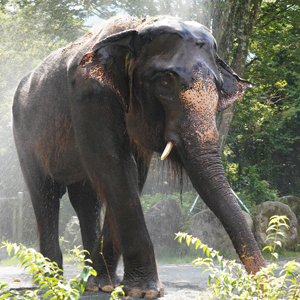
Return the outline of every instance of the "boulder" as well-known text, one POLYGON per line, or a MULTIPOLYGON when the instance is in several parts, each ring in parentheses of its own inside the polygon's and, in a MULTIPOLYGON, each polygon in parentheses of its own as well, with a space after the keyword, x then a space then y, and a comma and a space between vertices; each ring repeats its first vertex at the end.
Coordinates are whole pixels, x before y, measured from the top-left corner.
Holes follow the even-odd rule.
POLYGON ((82 246, 80 249, 83 250, 81 234, 80 226, 79 222, 78 217, 74 216, 72 216, 68 223, 67 223, 63 238, 66 243, 63 244, 63 249, 72 249, 80 245, 82 246))
POLYGON ((247 223, 251 230, 254 235, 254 223, 250 214, 244 211, 242 211, 247 223))
MULTIPOLYGON (((257 206, 257 214, 255 218, 255 237, 258 244, 261 249, 267 245, 265 241, 267 237, 268 233, 266 231, 268 227, 270 217, 277 215, 281 216, 284 215, 290 219, 287 223, 290 227, 290 229, 280 228, 286 232, 286 238, 282 237, 284 239, 283 248, 289 250, 294 251, 297 244, 299 240, 298 233, 298 227, 297 220, 295 215, 292 211, 289 206, 280 202, 267 201, 257 206)), ((268 242, 271 243, 271 241, 268 242)))
POLYGON ((145 219, 148 230, 152 241, 154 246, 155 251, 158 256, 168 249, 168 251, 173 252, 180 245, 177 240, 174 240, 176 233, 181 230, 184 223, 184 219, 181 211, 179 203, 174 199, 167 199, 163 200, 151 207, 145 215, 145 219))
MULTIPOLYGON (((200 239, 202 243, 207 245, 218 251, 223 255, 231 257, 235 256, 236 252, 233 246, 232 242, 219 219, 217 218, 211 210, 207 209, 198 213, 191 218, 189 225, 189 234, 200 239)), ((243 212, 244 215, 251 230, 253 230, 253 222, 249 213, 243 212)))
POLYGON ((297 196, 288 195, 290 196, 284 196, 280 198, 277 199, 278 202, 281 202, 288 205, 294 213, 299 221, 300 215, 300 197, 295 197, 297 196))

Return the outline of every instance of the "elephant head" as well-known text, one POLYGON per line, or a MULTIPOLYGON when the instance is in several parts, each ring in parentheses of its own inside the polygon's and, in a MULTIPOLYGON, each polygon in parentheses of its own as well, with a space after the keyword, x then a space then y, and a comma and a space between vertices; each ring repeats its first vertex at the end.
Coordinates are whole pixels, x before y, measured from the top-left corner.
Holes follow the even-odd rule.
POLYGON ((236 75, 226 63, 221 60, 217 53, 216 41, 207 28, 197 22, 182 22, 174 18, 162 16, 153 18, 139 24, 136 28, 119 32, 108 36, 96 44, 81 60, 81 64, 86 70, 86 77, 94 78, 102 84, 109 85, 122 100, 124 108, 128 135, 141 154, 156 152, 162 153, 162 160, 169 155, 169 159, 183 166, 200 196, 220 220, 228 233, 240 258, 249 272, 255 273, 265 264, 253 236, 233 195, 225 175, 220 155, 218 131, 216 125, 216 112, 224 110, 241 96, 250 83, 236 75))

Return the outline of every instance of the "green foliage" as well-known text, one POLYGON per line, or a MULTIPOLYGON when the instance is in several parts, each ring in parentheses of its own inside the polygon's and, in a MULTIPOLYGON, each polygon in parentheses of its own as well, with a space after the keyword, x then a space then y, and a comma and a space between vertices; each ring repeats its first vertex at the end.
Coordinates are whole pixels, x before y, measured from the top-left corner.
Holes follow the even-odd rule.
POLYGON ((169 197, 169 195, 158 193, 157 193, 153 195, 147 194, 143 195, 141 198, 141 202, 144 213, 146 213, 152 206, 161 201, 169 197))
MULTIPOLYGON (((44 58, 50 53, 68 42, 73 40, 83 33, 83 20, 79 19, 76 15, 80 15, 80 10, 75 10, 69 1, 46 1, 21 1, 11 0, 0 6, 0 29, 2 33, 0 39, 1 66, 0 79, 1 84, 0 89, 0 93, 3 98, 3 92, 8 93, 12 96, 13 89, 17 83, 25 73, 32 69, 44 58)), ((11 105, 8 101, 5 105, 11 105)))
POLYGON ((273 256, 277 261, 278 259, 278 253, 275 252, 276 247, 282 247, 282 242, 284 242, 284 239, 279 236, 281 236, 286 237, 286 233, 280 228, 283 227, 289 229, 289 225, 285 222, 289 219, 285 216, 279 216, 275 215, 270 218, 269 226, 268 227, 267 232, 270 232, 266 238, 266 242, 270 242, 270 244, 262 249, 265 250, 269 250, 272 256, 271 257, 271 261, 269 262, 272 262, 273 256))
MULTIPOLYGON (((265 180, 260 180, 261 172, 259 171, 257 166, 249 166, 242 169, 240 175, 238 169, 239 165, 235 163, 230 163, 225 158, 224 167, 231 185, 238 195, 242 200, 245 204, 247 208, 251 210, 255 210, 255 206, 264 202, 269 201, 276 201, 278 198, 278 192, 276 189, 272 189, 269 182, 265 180)), ((226 158, 226 153, 227 147, 225 147, 224 155, 226 158)))
MULTIPOLYGON (((186 233, 178 232, 176 237, 180 243, 185 240, 188 246, 195 245, 195 249, 201 249, 206 256, 205 258, 198 258, 192 262, 197 266, 206 266, 207 268, 204 272, 210 272, 208 279, 208 289, 212 291, 211 299, 216 299, 225 298, 241 300, 262 299, 266 300, 281 299, 300 299, 300 263, 293 261, 287 262, 283 267, 278 276, 274 274, 275 270, 280 266, 276 263, 271 264, 267 267, 262 268, 259 272, 254 275, 246 272, 242 265, 233 260, 226 260, 216 251, 204 244, 197 238, 191 236, 186 233), (214 259, 218 262, 219 268, 215 267, 214 263, 214 259)), ((287 227, 285 216, 273 216, 270 220, 268 229, 271 233, 267 237, 268 241, 273 241, 266 249, 270 250, 274 257, 277 258, 276 247, 281 247, 281 239, 279 236, 283 236, 282 226, 287 227)))
POLYGON ((111 294, 110 300, 120 300, 122 299, 118 297, 121 296, 125 297, 125 292, 123 291, 123 287, 122 285, 117 287, 116 287, 112 293, 111 294))
MULTIPOLYGON (((30 248, 27 248, 21 244, 18 245, 6 242, 1 248, 6 247, 9 255, 14 251, 14 257, 20 261, 23 268, 28 270, 34 282, 38 283, 39 289, 22 291, 8 290, 8 285, 0 283, 0 300, 9 298, 17 300, 36 300, 41 299, 42 294, 43 299, 64 300, 75 300, 80 298, 85 289, 89 276, 96 276, 97 274, 93 268, 85 263, 89 264, 92 262, 84 257, 85 250, 79 250, 79 246, 70 251, 74 261, 75 261, 79 264, 78 268, 82 268, 82 272, 72 279, 68 280, 62 275, 63 271, 58 268, 57 264, 52 262, 34 249, 30 248)), ((117 286, 111 294, 110 300, 120 300, 119 296, 126 297, 122 286, 117 286)))
POLYGON ((252 208, 257 205, 267 201, 273 201, 277 200, 278 196, 277 190, 270 188, 270 183, 265 180, 259 180, 259 174, 256 168, 250 166, 243 170, 243 177, 241 183, 242 188, 238 194, 239 196, 244 202, 247 207, 252 208))
POLYGON ((18 265, 19 261, 18 259, 13 257, 8 257, 10 258, 2 259, 0 262, 0 267, 13 266, 18 265))
MULTIPOLYGON (((299 20, 300 6, 298 1, 263 1, 262 10, 255 30, 251 38, 249 58, 244 76, 254 85, 246 94, 242 102, 238 102, 229 135, 227 139, 227 148, 223 155, 227 169, 227 174, 235 191, 244 191, 249 171, 257 174, 256 180, 266 183, 270 191, 277 190, 280 195, 300 195, 300 105, 300 50, 299 45, 300 31, 299 20)), ((250 198, 253 198, 250 202, 256 201, 251 189, 246 191, 250 198)), ((266 186, 261 186, 263 194, 266 190, 266 186)))
POLYGON ((12 297, 12 299, 38 299, 38 293, 43 291, 44 295, 43 298, 67 300, 72 300, 79 299, 84 291, 89 276, 92 275, 96 276, 96 271, 90 266, 83 264, 92 262, 88 259, 84 259, 84 252, 75 247, 73 251, 80 264, 77 268, 82 268, 82 272, 72 279, 68 280, 62 275, 63 271, 59 269, 56 263, 52 262, 34 249, 30 248, 27 248, 21 244, 18 245, 6 242, 3 247, 7 247, 8 254, 10 255, 13 250, 14 256, 19 259, 23 268, 28 270, 30 275, 32 276, 33 281, 39 285, 39 289, 35 291, 26 291, 23 294, 17 291, 12 290, 8 291, 6 290, 7 286, 6 284, 0 284, 0 300, 8 297, 12 297))
POLYGON ((10 299, 21 300, 37 300, 39 299, 38 295, 38 291, 36 289, 35 291, 27 290, 23 293, 15 290, 6 291, 7 284, 1 284, 0 282, 0 300, 10 298, 10 299))

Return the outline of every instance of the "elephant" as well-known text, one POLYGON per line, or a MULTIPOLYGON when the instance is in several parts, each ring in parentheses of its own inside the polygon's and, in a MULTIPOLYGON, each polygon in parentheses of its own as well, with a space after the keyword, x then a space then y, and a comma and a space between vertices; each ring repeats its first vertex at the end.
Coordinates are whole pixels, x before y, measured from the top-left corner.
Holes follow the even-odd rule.
POLYGON ((206 27, 194 21, 182 21, 172 16, 157 16, 141 20, 128 16, 116 16, 96 26, 76 41, 52 53, 20 82, 14 97, 13 108, 13 130, 20 163, 30 194, 36 218, 41 253, 62 267, 62 256, 58 240, 59 200, 66 191, 80 221, 84 249, 89 250, 97 276, 89 279, 88 289, 110 291, 119 283, 116 273, 117 263, 122 253, 124 265, 124 275, 121 283, 128 296, 151 299, 164 295, 164 287, 159 278, 153 247, 146 226, 140 201, 140 195, 146 179, 152 154, 159 153, 162 160, 167 159, 175 169, 182 169, 187 173, 194 187, 206 204, 221 221, 248 273, 257 273, 265 262, 228 183, 221 160, 216 119, 216 113, 224 110, 241 97, 250 83, 240 77, 218 56, 216 41, 206 27), (106 203, 106 214, 102 231, 99 225, 100 203, 106 203), (105 261, 99 253, 103 253, 105 261))

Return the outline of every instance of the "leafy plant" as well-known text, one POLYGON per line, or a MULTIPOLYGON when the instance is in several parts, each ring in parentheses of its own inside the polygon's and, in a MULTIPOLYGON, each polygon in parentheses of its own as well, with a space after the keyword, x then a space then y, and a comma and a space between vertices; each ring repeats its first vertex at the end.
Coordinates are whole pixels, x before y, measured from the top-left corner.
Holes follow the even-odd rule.
POLYGON ((289 229, 289 225, 285 222, 289 219, 285 216, 279 216, 275 215, 270 218, 269 225, 267 231, 268 232, 270 232, 266 238, 266 242, 270 241, 270 244, 262 249, 265 250, 269 250, 271 254, 271 258, 270 263, 272 262, 273 258, 274 257, 277 261, 278 259, 278 253, 275 252, 277 246, 282 247, 282 242, 285 242, 284 241, 280 236, 286 237, 286 233, 280 228, 283 227, 289 229))
MULTIPOLYGON (((300 299, 300 264, 294 261, 290 261, 284 265, 278 276, 274 275, 274 271, 280 266, 276 263, 272 263, 267 267, 262 268, 259 272, 254 275, 246 272, 242 265, 233 260, 226 260, 215 250, 202 243, 199 239, 185 233, 179 232, 176 237, 180 243, 185 240, 188 246, 194 244, 196 249, 201 249, 207 258, 198 258, 192 262, 197 266, 205 266, 208 268, 203 272, 210 271, 208 279, 208 289, 212 291, 211 299, 217 296, 217 299, 224 298, 244 300, 257 299, 300 299), (221 268, 216 268, 212 259, 216 259, 221 268)), ((286 221, 288 217, 278 216, 273 216, 270 220, 269 226, 267 231, 271 232, 266 239, 271 242, 265 249, 270 250, 274 257, 279 257, 275 253, 277 246, 282 247, 282 240, 278 235, 283 237, 281 226, 287 227, 286 221)))
POLYGON ((125 296, 125 292, 123 290, 123 285, 116 287, 112 293, 111 294, 110 300, 118 300, 120 299, 119 296, 123 296, 123 297, 125 296))
POLYGON ((230 184, 245 204, 249 210, 253 213, 256 211, 256 206, 267 201, 275 201, 279 198, 277 189, 272 189, 269 182, 261 179, 261 170, 256 166, 242 167, 237 163, 228 161, 232 153, 230 149, 226 146, 224 149, 223 158, 225 171, 228 177, 230 184), (238 174, 240 169, 242 169, 241 174, 238 174))
POLYGON ((39 289, 34 291, 26 291, 23 294, 17 291, 11 290, 7 291, 7 284, 0 284, 0 300, 8 297, 12 297, 12 299, 38 299, 38 292, 44 292, 43 298, 49 297, 49 299, 66 300, 72 300, 79 299, 83 292, 89 276, 92 275, 96 276, 96 271, 90 266, 83 264, 92 262, 88 259, 85 259, 84 254, 86 250, 79 250, 79 247, 72 250, 80 263, 78 268, 82 268, 82 272, 72 279, 68 280, 63 276, 63 272, 56 263, 51 261, 33 248, 27 248, 21 244, 18 245, 6 242, 3 247, 7 247, 8 254, 10 255, 13 250, 15 256, 20 260, 22 267, 29 270, 29 273, 32 277, 33 281, 39 285, 39 289))

